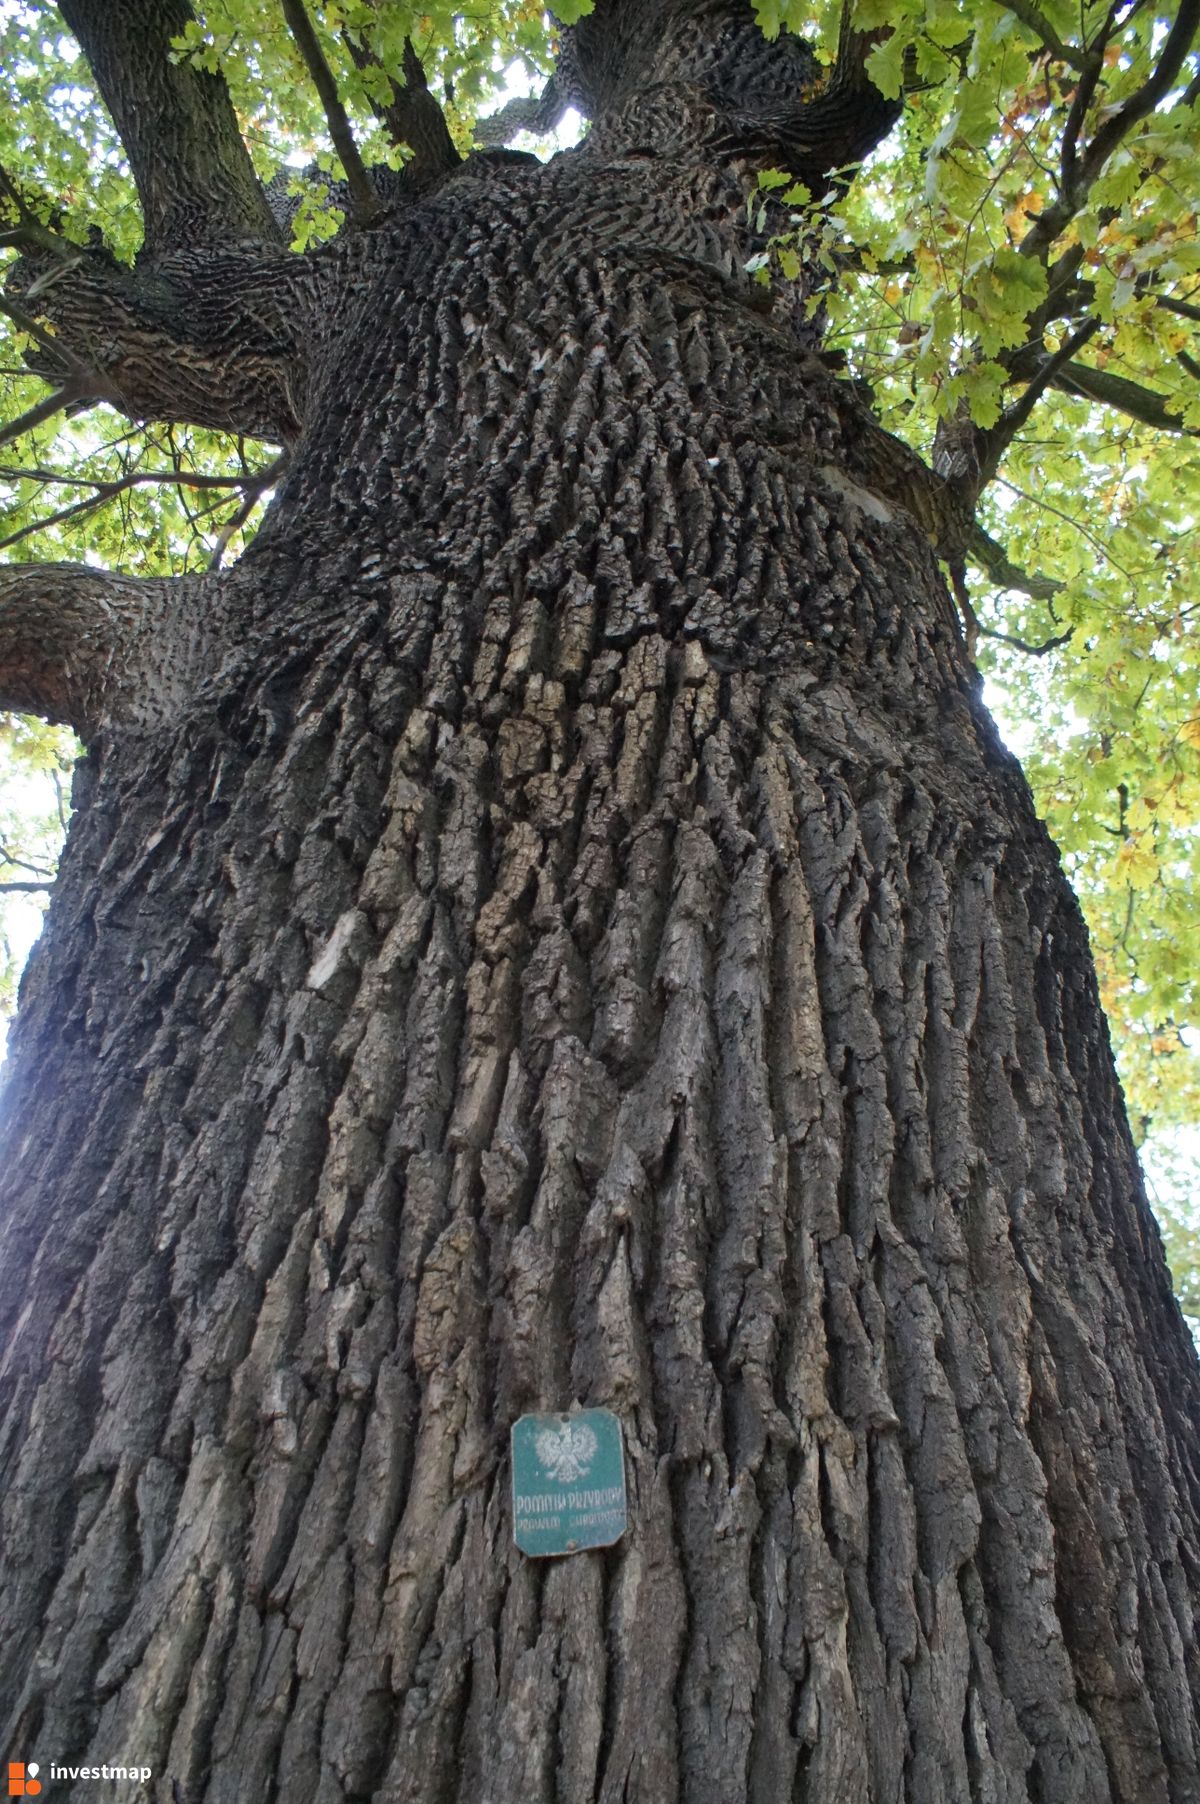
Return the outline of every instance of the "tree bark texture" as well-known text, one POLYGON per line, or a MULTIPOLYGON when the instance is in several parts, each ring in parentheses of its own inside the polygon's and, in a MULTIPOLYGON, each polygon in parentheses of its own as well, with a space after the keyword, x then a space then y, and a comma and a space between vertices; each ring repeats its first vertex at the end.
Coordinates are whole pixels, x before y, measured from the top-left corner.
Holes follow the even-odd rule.
POLYGON ((1199 1798, 1197 1373, 1140 1185, 1080 917, 1019 771, 984 714, 929 542, 884 490, 878 443, 784 316, 739 276, 744 185, 726 168, 645 150, 648 102, 635 122, 546 167, 468 163, 435 198, 336 253, 311 351, 304 432, 266 528, 242 562, 160 610, 159 651, 177 643, 189 681, 168 712, 113 709, 80 769, 77 817, 47 928, 27 978, 7 1088, 0 1301, 0 1696, 8 1757, 152 1764, 155 1800, 508 1804, 1182 1804, 1199 1798), (631 1526, 612 1550, 535 1563, 513 1548, 507 1432, 519 1414, 580 1403, 613 1409, 625 1428, 631 1526))

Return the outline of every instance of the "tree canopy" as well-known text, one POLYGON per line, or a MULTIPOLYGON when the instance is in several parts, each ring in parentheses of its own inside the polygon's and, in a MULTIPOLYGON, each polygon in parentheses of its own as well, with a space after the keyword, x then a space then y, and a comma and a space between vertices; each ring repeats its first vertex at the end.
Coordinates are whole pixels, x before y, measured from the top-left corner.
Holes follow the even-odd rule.
MULTIPOLYGON (((1190 894, 1200 870, 1200 666, 1191 575, 1200 507, 1200 100, 1199 0, 1159 7, 1136 0, 860 0, 848 14, 804 0, 758 0, 762 31, 801 34, 829 69, 852 37, 876 88, 899 108, 897 126, 860 171, 848 168, 815 193, 787 169, 762 176, 755 201, 767 245, 749 273, 778 286, 819 265, 826 280, 804 303, 823 329, 824 350, 855 392, 929 468, 927 530, 945 559, 967 630, 1087 912, 1134 1122, 1159 1131, 1200 1118, 1200 920, 1190 894)), ((43 302, 73 258, 102 252, 118 268, 137 259, 144 224, 127 158, 67 24, 71 7, 0 0, 0 286, 30 257, 41 273, 0 300, 0 548, 6 560, 87 562, 152 576, 180 574, 234 559, 253 532, 286 460, 286 447, 192 426, 137 423, 87 362, 59 347, 43 302)), ((548 155, 565 99, 549 81, 556 31, 589 11, 586 1, 494 0, 469 12, 360 0, 214 0, 193 10, 179 0, 175 56, 227 81, 250 156, 296 251, 337 233, 368 229, 382 189, 366 172, 382 166, 416 181, 431 144, 446 158, 515 139, 548 155)), ((0 879, 13 886, 44 882, 58 798, 48 794, 36 826, 0 821, 0 879)), ((70 737, 9 717, 10 760, 64 781, 70 737)), ((29 786, 17 784, 11 809, 28 811, 29 786)))

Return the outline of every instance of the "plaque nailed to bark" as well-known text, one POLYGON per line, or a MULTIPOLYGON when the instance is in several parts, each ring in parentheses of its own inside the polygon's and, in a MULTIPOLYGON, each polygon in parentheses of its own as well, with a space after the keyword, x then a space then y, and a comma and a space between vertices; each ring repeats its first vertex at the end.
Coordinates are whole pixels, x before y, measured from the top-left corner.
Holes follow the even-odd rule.
POLYGON ((592 1409, 573 1413, 523 1416, 513 1427, 511 1438, 513 1529, 516 1546, 533 1557, 553 1557, 612 1546, 627 1528, 627 1506, 621 1426, 612 1411, 592 1409))
MULTIPOLYGON (((78 1765, 128 1753, 172 1804, 234 1800, 885 1804, 1180 1804, 1197 1796, 1197 1372, 1142 1193, 1079 913, 1020 773, 989 724, 935 551, 958 567, 972 532, 970 480, 943 481, 892 442, 820 357, 811 309, 775 303, 745 272, 757 241, 746 203, 769 167, 814 187, 871 150, 898 110, 868 80, 870 42, 848 28, 831 74, 793 37, 769 43, 736 0, 605 0, 562 39, 558 86, 593 122, 583 145, 544 164, 494 149, 460 158, 414 62, 384 112, 418 152, 398 182, 347 162, 347 230, 311 253, 291 254, 252 171, 222 79, 173 54, 186 0, 62 0, 137 178, 147 239, 135 267, 32 226, 7 301, 37 326, 32 359, 134 416, 271 436, 289 459, 263 532, 233 568, 169 583, 51 564, 0 568, 2 699, 74 723, 86 741, 70 844, 13 1043, 0 1217, 0 1711, 12 1760, 78 1765), (588 1558, 529 1561, 515 1543, 509 1426, 576 1396, 621 1418, 630 1532, 588 1558)), ((566 1479, 587 1445, 537 1446, 566 1479)))

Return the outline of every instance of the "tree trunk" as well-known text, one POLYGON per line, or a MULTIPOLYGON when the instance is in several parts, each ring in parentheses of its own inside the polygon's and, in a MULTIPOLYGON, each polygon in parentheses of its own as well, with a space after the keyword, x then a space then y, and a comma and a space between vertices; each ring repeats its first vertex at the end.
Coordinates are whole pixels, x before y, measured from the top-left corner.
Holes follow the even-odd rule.
POLYGON ((7 1089, 0 1304, 0 1686, 9 1758, 151 1765, 155 1800, 508 1804, 742 1804, 1179 1804, 1199 1798, 1197 1373, 1135 1166, 1080 916, 1022 780, 982 709, 930 546, 890 493, 877 435, 729 254, 741 188, 682 164, 661 180, 596 130, 589 154, 540 168, 478 160, 394 230, 352 242, 316 341, 306 431, 266 529, 235 571, 192 584, 155 641, 197 672, 186 701, 113 719, 82 765, 64 874, 26 984, 7 1089), (581 1404, 614 1410, 624 1430, 631 1523, 615 1548, 539 1563, 513 1547, 507 1434, 518 1415, 581 1404))

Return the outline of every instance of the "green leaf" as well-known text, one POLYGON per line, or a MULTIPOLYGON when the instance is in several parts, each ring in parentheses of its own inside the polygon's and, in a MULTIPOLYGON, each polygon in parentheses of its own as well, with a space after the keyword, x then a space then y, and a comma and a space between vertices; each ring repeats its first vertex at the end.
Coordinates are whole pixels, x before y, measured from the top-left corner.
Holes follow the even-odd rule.
POLYGON ((958 378, 963 398, 967 403, 971 418, 978 425, 986 429, 995 425, 1002 411, 1004 394, 1009 378, 1003 367, 991 361, 981 361, 964 369, 958 378))
POLYGON ((890 36, 872 47, 866 59, 866 71, 871 82, 885 98, 897 98, 902 90, 904 53, 908 43, 899 31, 894 31, 890 36))

